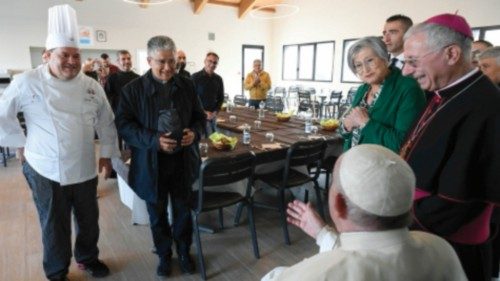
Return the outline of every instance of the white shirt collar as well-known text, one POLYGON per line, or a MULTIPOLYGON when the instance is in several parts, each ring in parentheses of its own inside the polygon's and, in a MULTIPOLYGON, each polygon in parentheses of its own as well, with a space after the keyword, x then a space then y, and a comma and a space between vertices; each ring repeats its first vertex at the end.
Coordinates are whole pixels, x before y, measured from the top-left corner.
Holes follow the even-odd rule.
POLYGON ((447 89, 456 85, 470 77, 479 71, 479 69, 477 68, 475 68, 463 76, 452 83, 448 85, 443 88, 436 91, 437 94, 438 92, 438 95, 440 91, 447 89))
POLYGON ((401 228, 399 229, 382 231, 350 232, 345 232, 340 234, 340 242, 338 246, 345 250, 364 250, 383 247, 386 246, 403 243, 404 241, 408 240, 410 236, 408 228, 401 228))

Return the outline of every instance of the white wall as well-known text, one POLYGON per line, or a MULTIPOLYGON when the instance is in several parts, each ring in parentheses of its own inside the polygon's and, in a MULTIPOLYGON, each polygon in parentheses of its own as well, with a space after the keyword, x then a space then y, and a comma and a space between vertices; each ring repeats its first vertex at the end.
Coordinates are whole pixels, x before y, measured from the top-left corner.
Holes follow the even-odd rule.
POLYGON ((294 16, 271 21, 257 20, 247 15, 243 20, 237 19, 237 10, 231 7, 215 6, 208 3, 200 15, 193 15, 190 0, 175 0, 168 4, 142 9, 119 0, 0 0, 0 37, 3 41, 0 45, 0 70, 5 69, 27 69, 31 67, 29 46, 43 47, 46 35, 47 9, 54 4, 69 3, 77 10, 79 24, 107 31, 107 43, 95 42, 94 49, 129 49, 134 55, 138 49, 145 49, 146 42, 151 36, 162 34, 171 36, 176 42, 178 47, 187 51, 188 61, 195 64, 187 69, 192 72, 202 68, 205 53, 210 50, 217 52, 221 58, 217 72, 223 76, 227 93, 233 95, 241 92, 241 44, 265 45, 265 69, 270 72, 274 86, 295 84, 312 85, 319 89, 323 88, 342 89, 345 93, 352 84, 340 84, 340 72, 343 40, 370 35, 380 35, 385 19, 392 14, 403 13, 418 22, 438 13, 459 11, 469 22, 473 26, 500 25, 498 14, 500 7, 500 0, 368 0, 353 0, 349 1, 333 0, 287 0, 288 3, 297 3, 300 7, 300 12, 294 16), (302 43, 329 40, 336 40, 334 76, 333 83, 281 82, 282 54, 282 44, 302 43), (208 32, 215 32, 216 41, 208 41, 208 32))
POLYGON ((274 86, 297 84, 316 86, 317 89, 328 88, 344 90, 344 96, 348 89, 355 84, 341 84, 341 65, 343 40, 362 37, 370 35, 381 36, 383 26, 386 18, 394 14, 404 14, 412 18, 416 24, 434 15, 442 13, 454 13, 457 9, 460 15, 464 16, 472 27, 479 26, 500 25, 500 20, 498 13, 500 9, 500 0, 403 0, 358 0, 354 1, 336 0, 288 0, 300 5, 300 14, 273 22, 272 48, 272 76, 275 82, 274 86), (333 83, 290 82, 281 80, 282 45, 288 44, 335 40, 334 74, 333 83))
MULTIPOLYGON (((224 78, 226 92, 232 95, 241 93, 241 53, 243 44, 264 45, 268 56, 270 48, 271 32, 269 22, 254 20, 250 16, 240 21, 237 17, 237 8, 207 5, 199 16, 192 13, 192 4, 187 0, 175 0, 168 4, 152 6, 146 10, 119 0, 86 0, 82 1, 28 0, 0 0, 0 37, 2 41, 0 48, 0 69, 30 69, 31 65, 29 47, 34 46, 39 47, 44 45, 45 41, 47 25, 47 9, 55 4, 69 3, 77 12, 79 25, 90 26, 97 30, 105 30, 107 34, 107 43, 96 42, 92 48, 99 49, 129 49, 133 55, 139 49, 145 49, 147 40, 154 35, 167 35, 174 39, 178 47, 186 51, 188 59, 192 66, 188 70, 192 72, 200 70, 203 66, 203 61, 207 51, 214 51, 219 54, 220 60, 217 72, 224 78), (214 32, 216 37, 215 41, 208 41, 208 32, 214 32)), ((270 60, 266 57, 265 63, 269 64, 270 60)))

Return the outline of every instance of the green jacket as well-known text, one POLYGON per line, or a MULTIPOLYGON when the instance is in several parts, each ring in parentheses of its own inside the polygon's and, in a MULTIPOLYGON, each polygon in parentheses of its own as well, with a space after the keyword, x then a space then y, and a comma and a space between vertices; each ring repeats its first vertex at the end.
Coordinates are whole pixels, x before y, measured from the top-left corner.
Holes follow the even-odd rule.
MULTIPOLYGON (((391 68, 391 72, 383 82, 383 88, 374 106, 369 109, 369 114, 370 120, 361 131, 359 144, 368 143, 382 145, 398 153, 401 146, 408 132, 411 128, 415 120, 420 114, 426 103, 425 96, 418 84, 413 78, 403 76, 398 68, 391 68)), ((355 107, 359 104, 365 93, 369 89, 369 85, 365 83, 358 88, 351 106, 355 107)), ((343 134, 344 140, 344 151, 351 147, 351 133, 343 134)))

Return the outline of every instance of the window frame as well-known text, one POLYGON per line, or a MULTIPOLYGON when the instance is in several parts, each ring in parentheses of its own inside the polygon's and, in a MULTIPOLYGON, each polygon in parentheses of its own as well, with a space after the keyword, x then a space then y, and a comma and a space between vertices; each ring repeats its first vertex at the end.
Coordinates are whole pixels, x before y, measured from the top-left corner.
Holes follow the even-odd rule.
POLYGON ((282 47, 282 81, 297 81, 320 82, 333 82, 334 71, 335 51, 336 43, 335 45, 335 40, 326 40, 328 41, 309 42, 305 43, 293 44, 284 44, 282 47), (327 43, 331 43, 333 48, 332 49, 331 73, 330 78, 326 80, 322 79, 316 79, 316 68, 317 46, 319 44, 324 44, 327 43), (301 47, 309 46, 313 45, 312 68, 312 79, 303 79, 299 78, 300 68, 301 51, 301 47), (295 70, 295 79, 291 79, 285 78, 285 49, 288 47, 297 47, 297 64, 295 70))
POLYGON ((474 33, 475 30, 479 31, 479 38, 474 38, 474 42, 476 40, 484 40, 484 38, 486 31, 495 30, 500 30, 500 25, 494 25, 492 26, 484 26, 471 28, 471 29, 474 33))

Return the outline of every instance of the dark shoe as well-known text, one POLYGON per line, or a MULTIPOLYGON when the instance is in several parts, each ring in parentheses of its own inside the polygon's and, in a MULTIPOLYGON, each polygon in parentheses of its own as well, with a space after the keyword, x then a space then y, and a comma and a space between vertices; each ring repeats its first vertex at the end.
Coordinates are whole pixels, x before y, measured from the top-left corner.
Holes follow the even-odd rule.
POLYGON ((195 270, 194 262, 193 261, 190 255, 179 255, 178 258, 181 271, 186 274, 193 274, 195 270))
POLYGON ((85 263, 81 263, 79 264, 79 268, 88 272, 92 277, 99 278, 104 277, 109 275, 110 271, 109 269, 104 263, 99 260, 96 260, 91 262, 85 263))
POLYGON ((160 262, 157 268, 157 275, 159 276, 166 277, 170 276, 171 272, 171 258, 169 257, 165 257, 167 258, 160 258, 160 262))

